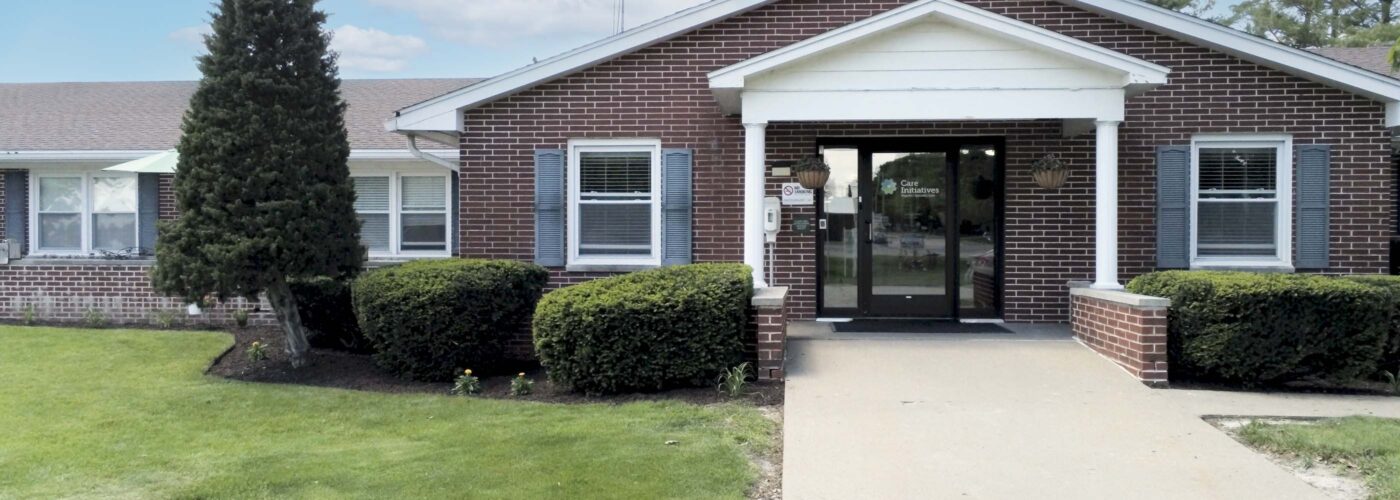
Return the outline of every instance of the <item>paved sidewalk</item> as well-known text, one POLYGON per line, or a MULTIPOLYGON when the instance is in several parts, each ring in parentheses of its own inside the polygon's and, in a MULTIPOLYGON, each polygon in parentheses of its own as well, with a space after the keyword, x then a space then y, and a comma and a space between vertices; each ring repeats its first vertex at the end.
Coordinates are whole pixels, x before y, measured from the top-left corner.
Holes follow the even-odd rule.
MULTIPOLYGON (((833 334, 824 324, 802 323, 791 328, 785 410, 784 495, 788 499, 1022 498, 1127 499, 1323 499, 1323 494, 1200 419, 1197 412, 1227 407, 1217 394, 1196 395, 1152 390, 1131 379, 1117 367, 1069 338, 1065 328, 1012 326, 1023 333, 1012 335, 833 334)), ((1265 399, 1255 405, 1285 404, 1265 399)))

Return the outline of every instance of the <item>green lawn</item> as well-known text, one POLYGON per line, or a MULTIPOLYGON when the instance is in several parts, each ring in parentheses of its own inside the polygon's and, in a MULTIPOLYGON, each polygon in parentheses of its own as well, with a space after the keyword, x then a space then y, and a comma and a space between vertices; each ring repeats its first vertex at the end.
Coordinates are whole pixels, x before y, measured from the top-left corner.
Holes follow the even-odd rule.
POLYGON ((702 407, 678 403, 644 403, 620 405, 552 405, 428 395, 392 395, 318 388, 241 383, 203 375, 204 367, 233 341, 227 334, 37 328, 0 326, 0 498, 583 498, 742 498, 756 474, 744 453, 770 447, 773 425, 752 408, 737 406, 702 407))
POLYGON ((1364 474, 1375 499, 1400 500, 1400 420, 1365 417, 1351 417, 1340 419, 1330 419, 1311 424, 1271 424, 1254 422, 1241 429, 1240 436, 1246 443, 1272 452, 1289 454, 1308 460, 1354 464, 1364 474))

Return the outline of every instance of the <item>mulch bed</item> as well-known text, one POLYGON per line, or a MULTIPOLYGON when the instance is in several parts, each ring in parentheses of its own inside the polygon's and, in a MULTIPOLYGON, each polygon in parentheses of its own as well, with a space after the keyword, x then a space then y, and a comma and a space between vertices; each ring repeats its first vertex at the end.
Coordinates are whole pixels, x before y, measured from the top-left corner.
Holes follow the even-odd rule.
MULTIPOLYGON (((291 368, 284 351, 285 340, 283 332, 279 328, 251 327, 229 331, 235 338, 235 345, 212 364, 207 373, 232 379, 253 382, 329 387, 372 392, 449 394, 452 384, 421 382, 402 379, 379 370, 368 355, 313 348, 310 365, 299 369, 291 368), (264 343, 267 360, 251 361, 245 353, 253 341, 264 343)), ((672 400, 698 404, 708 404, 732 401, 711 387, 673 389, 661 392, 604 396, 587 396, 562 389, 550 383, 543 369, 536 362, 520 361, 488 371, 477 371, 483 385, 483 393, 476 397, 566 404, 617 403, 672 400), (518 398, 509 394, 510 380, 520 371, 535 381, 534 393, 518 398)), ((783 404, 783 384, 773 382, 756 382, 749 385, 743 400, 758 406, 777 406, 783 404)))

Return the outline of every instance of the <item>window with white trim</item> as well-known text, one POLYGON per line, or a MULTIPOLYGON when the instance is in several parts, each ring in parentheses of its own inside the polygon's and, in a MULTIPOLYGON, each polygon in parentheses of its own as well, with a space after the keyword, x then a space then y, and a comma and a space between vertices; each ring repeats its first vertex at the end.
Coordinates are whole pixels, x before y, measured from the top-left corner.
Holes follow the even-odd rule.
POLYGON ((450 235, 452 231, 449 214, 451 203, 450 176, 446 174, 405 172, 351 174, 356 193, 355 209, 361 224, 361 240, 371 256, 387 257, 398 256, 445 256, 450 254, 450 235))
POLYGON ((31 177, 33 225, 32 244, 36 254, 65 255, 83 255, 99 252, 135 252, 139 246, 137 209, 138 205, 138 184, 136 174, 99 171, 93 172, 73 171, 69 172, 34 172, 31 177))
POLYGON ((1291 139, 1286 136, 1223 136, 1193 137, 1192 182, 1192 262, 1195 267, 1291 266, 1291 139))
POLYGON ((661 145, 659 140, 571 140, 568 178, 569 194, 568 221, 569 263, 577 265, 660 265, 660 157, 661 145))

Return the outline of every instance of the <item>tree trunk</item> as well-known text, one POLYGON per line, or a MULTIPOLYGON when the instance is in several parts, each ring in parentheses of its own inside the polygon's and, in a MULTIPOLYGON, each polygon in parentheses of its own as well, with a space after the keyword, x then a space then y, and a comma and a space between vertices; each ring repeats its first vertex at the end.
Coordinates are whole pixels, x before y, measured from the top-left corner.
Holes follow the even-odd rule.
POLYGON ((267 295, 276 317, 286 334, 286 353, 293 367, 300 368, 307 365, 309 348, 306 332, 302 324, 297 304, 288 284, 284 280, 268 288, 267 295))
POLYGON ((1380 18, 1379 20, 1380 24, 1388 24, 1392 22, 1392 18, 1393 0, 1381 0, 1380 5, 1380 18))

